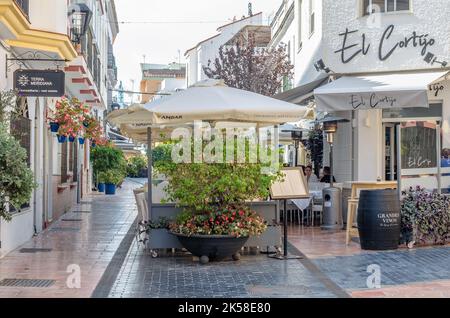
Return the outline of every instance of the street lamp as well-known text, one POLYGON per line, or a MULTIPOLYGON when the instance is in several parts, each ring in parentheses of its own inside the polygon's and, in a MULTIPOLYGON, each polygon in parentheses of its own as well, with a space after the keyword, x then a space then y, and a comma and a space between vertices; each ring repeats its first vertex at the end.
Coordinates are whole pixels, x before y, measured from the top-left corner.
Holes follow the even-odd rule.
POLYGON ((349 122, 349 120, 342 118, 330 116, 328 116, 316 122, 324 124, 323 125, 323 130, 326 134, 326 139, 330 147, 330 187, 333 187, 333 148, 335 136, 336 131, 337 133, 338 123, 341 122, 349 122))
POLYGON ((341 189, 333 187, 333 180, 334 176, 333 169, 333 150, 335 133, 337 132, 338 124, 340 122, 350 122, 347 119, 330 116, 328 116, 318 121, 318 123, 323 123, 323 131, 325 132, 327 141, 330 147, 330 187, 323 189, 323 222, 322 229, 327 230, 335 230, 342 227, 342 202, 341 189))
POLYGON ((68 14, 70 27, 71 41, 75 44, 81 44, 81 39, 86 33, 88 29, 90 21, 92 17, 92 12, 86 4, 82 3, 72 5, 69 9, 68 14))
POLYGON ((300 142, 302 141, 303 137, 303 130, 299 128, 297 128, 293 126, 288 126, 285 128, 282 127, 282 132, 291 134, 291 138, 294 142, 295 149, 294 164, 296 168, 298 165, 298 154, 300 142))

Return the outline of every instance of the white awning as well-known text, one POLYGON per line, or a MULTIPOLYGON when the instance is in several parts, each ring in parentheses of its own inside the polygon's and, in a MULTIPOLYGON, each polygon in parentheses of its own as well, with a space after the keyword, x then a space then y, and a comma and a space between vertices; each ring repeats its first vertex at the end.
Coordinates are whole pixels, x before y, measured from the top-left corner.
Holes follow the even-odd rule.
POLYGON ((429 107, 428 100, 428 86, 439 80, 447 74, 447 70, 439 72, 417 73, 407 73, 383 75, 363 76, 344 76, 313 91, 316 99, 317 110, 327 112, 366 109, 399 108, 420 107, 429 107))

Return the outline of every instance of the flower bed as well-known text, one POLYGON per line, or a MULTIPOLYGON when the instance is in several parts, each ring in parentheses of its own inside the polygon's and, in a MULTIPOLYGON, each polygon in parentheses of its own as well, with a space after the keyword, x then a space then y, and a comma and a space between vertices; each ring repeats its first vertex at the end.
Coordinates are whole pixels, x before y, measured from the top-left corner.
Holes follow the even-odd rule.
POLYGON ((180 215, 177 222, 171 224, 170 228, 172 232, 187 235, 229 235, 235 237, 248 237, 261 234, 267 229, 267 222, 248 207, 240 207, 230 206, 229 208, 223 209, 219 209, 219 208, 208 213, 193 215, 189 213, 185 213, 180 215))
POLYGON ((446 244, 450 238, 450 198, 444 195, 439 194, 436 192, 429 192, 419 186, 415 188, 411 188, 403 192, 402 209, 401 213, 402 221, 402 229, 401 242, 407 244, 411 247, 415 244, 427 245, 446 244))

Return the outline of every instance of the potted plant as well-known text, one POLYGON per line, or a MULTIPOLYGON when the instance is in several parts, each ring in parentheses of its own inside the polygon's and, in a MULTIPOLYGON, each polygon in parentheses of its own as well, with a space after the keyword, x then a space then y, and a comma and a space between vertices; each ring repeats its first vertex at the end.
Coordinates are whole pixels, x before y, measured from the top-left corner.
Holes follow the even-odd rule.
POLYGON ((0 218, 10 221, 12 217, 8 208, 8 204, 19 210, 21 206, 29 201, 33 190, 36 186, 31 169, 27 165, 27 155, 25 149, 21 147, 18 141, 7 132, 7 129, 4 123, 0 123, 0 218))
POLYGON ((105 172, 100 172, 98 175, 97 182, 98 180, 98 184, 97 186, 98 192, 103 193, 105 192, 105 172))
POLYGON ((121 184, 126 174, 126 161, 124 156, 123 151, 115 147, 112 144, 108 143, 103 146, 99 146, 91 150, 91 158, 92 164, 94 171, 94 180, 97 180, 98 183, 105 183, 106 191, 109 192, 114 192, 116 186, 121 184), (108 188, 108 183, 110 185, 108 188))
POLYGON ((116 189, 117 185, 121 183, 123 180, 123 174, 121 171, 113 170, 107 170, 109 171, 102 172, 101 174, 103 181, 104 179, 105 187, 105 194, 108 195, 113 195, 116 193, 116 189))
POLYGON ((231 255, 235 261, 240 258, 239 251, 245 244, 249 237, 262 234, 266 229, 267 225, 265 221, 250 209, 249 202, 256 199, 268 197, 271 184, 281 177, 279 173, 271 174, 263 174, 263 165, 259 163, 221 163, 213 164, 201 163, 177 164, 170 160, 170 145, 158 146, 155 151, 161 159, 154 162, 156 172, 164 174, 169 182, 166 191, 171 201, 184 209, 184 213, 180 214, 170 227, 171 232, 177 236, 183 246, 194 255, 200 257, 200 261, 203 265, 211 260, 221 260, 231 255))

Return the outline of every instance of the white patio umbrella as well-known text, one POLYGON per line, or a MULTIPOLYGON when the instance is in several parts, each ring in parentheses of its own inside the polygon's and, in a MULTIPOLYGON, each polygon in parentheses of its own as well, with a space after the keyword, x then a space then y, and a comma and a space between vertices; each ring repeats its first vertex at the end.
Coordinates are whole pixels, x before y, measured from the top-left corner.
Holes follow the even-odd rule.
MULTIPOLYGON (((133 105, 126 109, 114 111, 108 115, 107 120, 111 123, 121 128, 122 133, 132 138, 133 136, 141 142, 147 142, 149 151, 149 171, 151 171, 151 150, 152 132, 167 131, 173 128, 183 125, 191 126, 194 121, 206 121, 215 123, 226 122, 233 122, 252 123, 257 127, 272 126, 288 122, 296 122, 302 118, 307 111, 307 107, 299 106, 255 93, 226 86, 223 81, 215 80, 207 80, 198 83, 188 89, 143 105, 133 105)), ((150 212, 151 206, 151 173, 149 173, 148 185, 149 189, 148 203, 150 212)))
POLYGON ((255 93, 226 86, 223 81, 213 80, 205 80, 185 90, 144 105, 132 105, 128 109, 113 111, 108 117, 108 121, 117 125, 129 124, 136 125, 150 125, 154 127, 169 125, 186 124, 197 120, 217 122, 219 121, 244 122, 268 126, 288 122, 295 122, 299 120, 305 115, 307 108, 278 100, 255 93))

